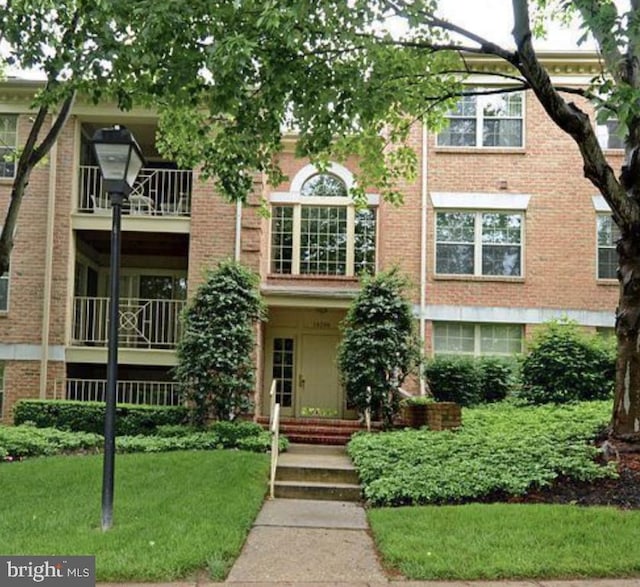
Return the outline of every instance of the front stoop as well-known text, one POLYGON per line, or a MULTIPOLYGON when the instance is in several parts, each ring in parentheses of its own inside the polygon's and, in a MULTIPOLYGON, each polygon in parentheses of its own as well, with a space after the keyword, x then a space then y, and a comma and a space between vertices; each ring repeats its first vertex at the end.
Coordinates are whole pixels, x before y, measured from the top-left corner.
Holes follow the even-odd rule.
POLYGON ((356 502, 361 500, 361 490, 358 477, 354 467, 342 446, 332 446, 291 444, 288 451, 280 455, 276 475, 274 491, 275 497, 279 498, 348 501, 356 502))
MULTIPOLYGON (((342 420, 318 418, 298 418, 282 417, 280 421, 280 434, 285 436, 293 443, 327 445, 346 445, 354 433, 365 430, 364 425, 357 420, 342 420)), ((255 421, 268 430, 269 418, 265 416, 258 416, 255 421)), ((381 429, 381 424, 375 421, 372 425, 373 432, 381 429)))

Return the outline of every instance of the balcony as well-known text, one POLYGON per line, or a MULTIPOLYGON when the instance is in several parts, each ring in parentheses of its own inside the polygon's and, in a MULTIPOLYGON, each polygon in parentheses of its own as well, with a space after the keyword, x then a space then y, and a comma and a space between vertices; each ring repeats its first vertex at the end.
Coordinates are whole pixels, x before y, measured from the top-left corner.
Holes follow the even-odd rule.
MULTIPOLYGON (((139 349, 174 349, 182 335, 180 316, 185 304, 184 300, 121 298, 119 310, 119 329, 118 344, 120 348, 139 349)), ((101 297, 75 297, 73 309, 73 327, 71 345, 76 346, 107 347, 109 322, 108 318, 109 299, 101 297)))
MULTIPOLYGON (((127 202, 123 207, 123 214, 131 215, 177 217, 189 217, 191 212, 191 201, 193 174, 192 170, 182 170, 147 168, 143 168, 140 173, 127 202)), ((108 196, 103 189, 101 172, 97 166, 80 166, 79 199, 78 212, 89 214, 99 214, 106 215, 110 214, 110 205, 108 196)))
MULTIPOLYGON (((117 385, 116 398, 116 403, 138 404, 160 406, 177 406, 182 404, 177 384, 169 381, 118 381, 117 385)), ((104 402, 106 391, 106 380, 94 379, 83 379, 71 378, 66 380, 65 395, 64 399, 71 400, 104 402)))

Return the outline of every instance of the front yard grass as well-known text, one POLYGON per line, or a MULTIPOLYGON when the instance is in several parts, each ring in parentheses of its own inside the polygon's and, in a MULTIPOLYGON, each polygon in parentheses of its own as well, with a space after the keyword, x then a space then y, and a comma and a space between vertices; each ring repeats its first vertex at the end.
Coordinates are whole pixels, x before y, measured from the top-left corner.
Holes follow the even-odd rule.
POLYGON ((97 581, 167 581, 191 577, 203 569, 213 579, 222 579, 239 553, 266 494, 269 461, 267 455, 238 451, 205 451, 118 455, 116 461, 114 500, 114 527, 106 533, 100 529, 101 510, 102 456, 56 456, 0 465, 0 517, 2 524, 0 535, 0 552, 5 555, 96 555, 97 581))
POLYGON ((605 507, 589 507, 549 505, 498 504, 471 504, 458 506, 430 506, 371 509, 368 514, 373 533, 386 565, 397 569, 410 579, 417 580, 445 579, 449 580, 543 578, 616 577, 636 575, 640 572, 640 543, 637 539, 640 522, 640 511, 626 511, 605 507))

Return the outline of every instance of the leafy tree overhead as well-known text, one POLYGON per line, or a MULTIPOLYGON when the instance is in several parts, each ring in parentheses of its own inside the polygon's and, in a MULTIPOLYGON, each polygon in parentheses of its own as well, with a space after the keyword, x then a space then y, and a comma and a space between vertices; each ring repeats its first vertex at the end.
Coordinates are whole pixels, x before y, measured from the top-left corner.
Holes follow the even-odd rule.
POLYGON ((184 333, 177 349, 178 361, 175 374, 182 393, 191 409, 191 419, 198 424, 203 424, 210 418, 221 420, 232 420, 241 413, 249 409, 254 388, 255 368, 252 356, 255 345, 255 322, 265 318, 265 309, 259 293, 257 276, 237 263, 226 262, 210 273, 186 308, 184 315, 184 333))
POLYGON ((475 73, 467 55, 488 55, 509 65, 512 71, 501 78, 502 91, 532 91, 552 121, 574 140, 583 162, 583 173, 604 196, 622 236, 618 245, 621 290, 616 323, 619 350, 612 427, 614 435, 640 441, 640 201, 640 0, 617 2, 610 0, 511 0, 514 23, 511 46, 503 46, 440 16, 438 0, 299 0, 292 2, 253 0, 213 3, 190 0, 113 0, 109 2, 0 0, 0 39, 9 42, 12 66, 42 68, 48 80, 34 102, 37 114, 33 131, 22 148, 11 201, 0 242, 0 270, 6 269, 19 204, 34 164, 45 154, 70 109, 77 90, 96 101, 110 97, 125 109, 137 103, 157 106, 161 115, 160 148, 186 165, 202 164, 203 174, 215 177, 220 190, 230 198, 245 199, 251 188, 251 172, 265 172, 274 183, 282 177, 275 159, 288 128, 298 133, 297 153, 322 161, 354 154, 360 157, 359 190, 375 185, 390 200, 398 201, 397 179, 415 168, 416 157, 407 140, 412 123, 418 119, 435 128, 453 98, 464 93, 464 76, 475 73), (574 13, 598 45, 604 69, 589 88, 556 87, 535 48, 534 39, 545 17, 563 18, 574 13), (595 137, 594 122, 580 104, 589 99, 603 119, 616 116, 625 135, 626 162, 622 170, 613 171, 595 137), (44 119, 54 111, 57 121, 45 131, 44 119))

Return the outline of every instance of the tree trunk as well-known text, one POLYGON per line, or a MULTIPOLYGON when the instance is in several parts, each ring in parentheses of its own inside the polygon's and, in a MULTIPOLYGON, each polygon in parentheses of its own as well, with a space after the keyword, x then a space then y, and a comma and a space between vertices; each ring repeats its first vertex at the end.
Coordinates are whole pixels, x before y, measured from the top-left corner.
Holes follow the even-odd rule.
POLYGON ((624 231, 618 243, 620 292, 619 303, 616 314, 616 332, 618 345, 615 392, 611 429, 612 435, 616 438, 633 442, 640 442, 640 226, 634 225, 632 230, 624 231))

